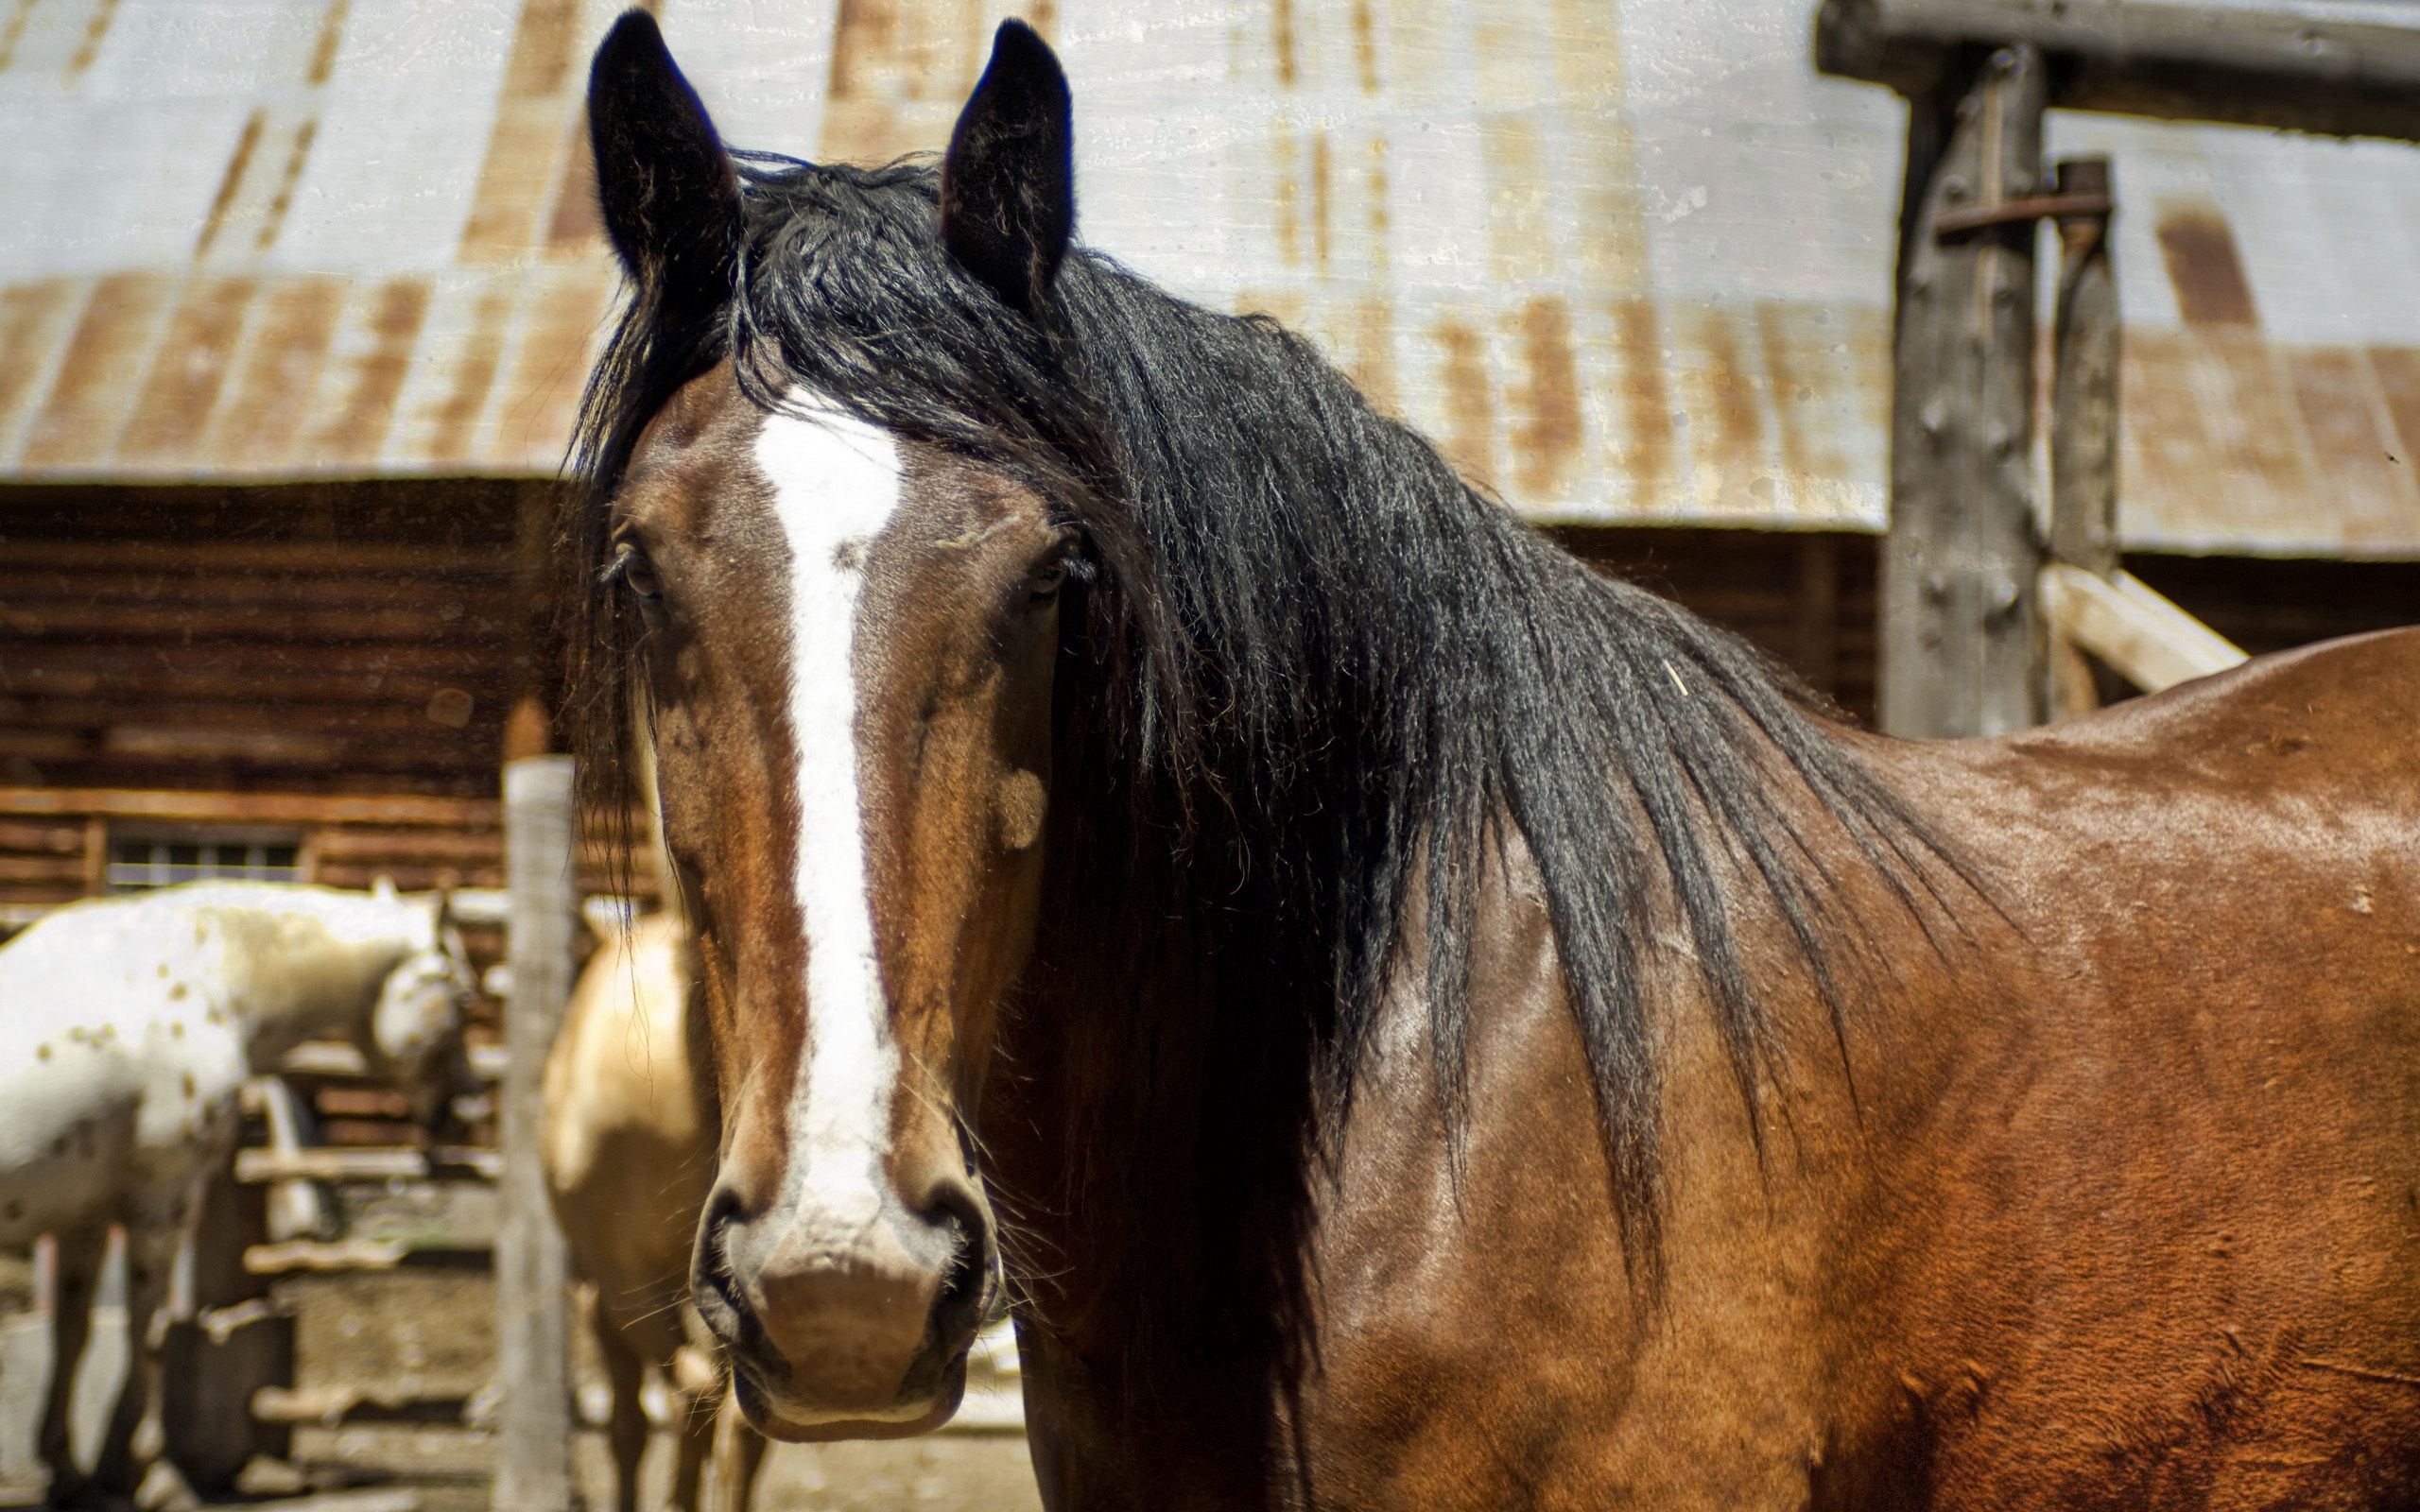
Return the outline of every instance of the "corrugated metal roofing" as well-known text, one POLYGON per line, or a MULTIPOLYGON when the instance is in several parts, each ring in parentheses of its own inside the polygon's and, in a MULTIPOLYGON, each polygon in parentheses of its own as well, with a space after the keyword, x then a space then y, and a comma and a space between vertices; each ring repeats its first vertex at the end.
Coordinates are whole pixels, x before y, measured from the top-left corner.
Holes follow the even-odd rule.
MULTIPOLYGON (((1523 509, 1556 519, 1879 528, 1886 491, 1890 284, 1903 108, 1884 92, 1813 75, 1810 0, 1038 0, 1020 8, 1058 43, 1077 89, 1084 236, 1190 296, 1291 320, 1523 509)), ((614 7, 591 0, 0 0, 0 477, 172 480, 551 471, 613 291, 579 142, 585 56, 614 7)), ((2132 543, 2180 549, 2420 557, 2420 149, 2059 115, 2053 149, 2114 152, 2122 207, 2115 249, 2128 327, 2122 526, 2132 543)), ((733 142, 861 160, 938 147, 979 63, 1001 0, 666 0, 658 8, 674 46, 733 142)))

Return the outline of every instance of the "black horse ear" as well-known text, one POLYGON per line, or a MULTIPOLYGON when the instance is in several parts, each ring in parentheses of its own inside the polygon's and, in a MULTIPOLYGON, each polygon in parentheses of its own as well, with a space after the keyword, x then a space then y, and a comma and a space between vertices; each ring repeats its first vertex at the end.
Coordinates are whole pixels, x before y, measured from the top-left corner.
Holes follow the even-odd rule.
POLYGON ((689 283, 716 277, 736 252, 741 238, 740 194, 735 166, 696 94, 675 65, 652 16, 634 9, 620 17, 597 49, 591 70, 588 112, 602 220, 625 268, 642 284, 689 283))
POLYGON ((943 242, 956 259, 1012 306, 1031 316, 1043 307, 1072 234, 1075 216, 1070 94, 1063 72, 1047 44, 1025 23, 1009 19, 998 27, 990 61, 956 125, 942 167, 940 215, 943 242))

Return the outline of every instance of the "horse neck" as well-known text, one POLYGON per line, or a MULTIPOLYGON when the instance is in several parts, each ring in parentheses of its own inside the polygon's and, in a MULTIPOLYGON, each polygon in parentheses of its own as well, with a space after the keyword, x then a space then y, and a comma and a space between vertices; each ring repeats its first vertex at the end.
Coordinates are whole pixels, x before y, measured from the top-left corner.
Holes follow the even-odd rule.
POLYGON ((226 936, 239 958, 235 973, 245 984, 234 1004, 254 1065, 266 1064, 302 1041, 332 1031, 363 1040, 386 978, 413 949, 411 909, 389 900, 327 893, 299 893, 230 908, 226 936))

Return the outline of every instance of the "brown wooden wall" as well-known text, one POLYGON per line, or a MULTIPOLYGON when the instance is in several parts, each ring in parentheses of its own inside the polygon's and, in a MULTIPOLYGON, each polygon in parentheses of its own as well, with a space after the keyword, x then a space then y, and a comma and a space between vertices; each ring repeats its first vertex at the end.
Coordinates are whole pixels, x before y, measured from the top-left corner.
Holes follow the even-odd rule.
POLYGON ((64 488, 0 490, 0 785, 492 797, 509 701, 528 645, 515 568, 515 533, 529 486, 488 480, 291 486, 243 490, 64 488))
MULTIPOLYGON (((544 485, 457 480, 216 490, 0 489, 0 909, 55 902, 99 890, 110 837, 251 828, 300 839, 305 879, 359 887, 385 874, 406 888, 502 885, 501 829, 495 796, 509 704, 542 685, 532 593, 518 570, 522 536, 550 499, 544 485)), ((1571 549, 1748 636, 1858 719, 1873 717, 1876 541, 1851 534, 1625 528, 1559 531, 1571 549)), ((2129 567, 2254 652, 2420 619, 2420 565, 2135 557, 2129 567)), ((591 856, 590 887, 616 891, 614 873, 591 856)))

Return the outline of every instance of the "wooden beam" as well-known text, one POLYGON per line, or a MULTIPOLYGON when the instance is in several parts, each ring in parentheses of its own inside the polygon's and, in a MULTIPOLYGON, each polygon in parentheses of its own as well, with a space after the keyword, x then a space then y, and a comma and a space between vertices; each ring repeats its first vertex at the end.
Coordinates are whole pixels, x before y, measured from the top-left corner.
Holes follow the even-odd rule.
POLYGON ((575 1497, 570 1454, 574 1410, 569 1374, 568 1263, 564 1242, 554 1219, 540 1163, 542 1082, 546 1057, 572 984, 579 926, 573 762, 566 756, 533 756, 509 764, 504 773, 508 873, 512 908, 509 951, 510 988, 505 1017, 507 1069, 501 1091, 500 1131, 504 1156, 496 1247, 498 1430, 493 1504, 499 1512, 570 1512, 575 1497))
POLYGON ((2179 120, 2221 122, 2333 135, 2420 140, 2420 32, 2402 5, 2242 0, 2223 5, 2189 0, 1824 0, 1817 18, 1815 59, 1824 72, 1890 85, 1912 98, 1927 93, 1961 51, 1977 45, 2025 44, 2041 50, 2055 73, 2052 105, 2179 120))
MULTIPOLYGON (((2120 567, 2117 508, 2121 324, 2108 243, 2109 212, 2063 215, 2055 221, 2061 243, 2061 269, 2054 314, 2052 405, 2049 445, 2051 504, 2047 545, 2052 558, 2105 577, 2120 567)), ((2095 673, 2080 649, 2065 636, 2049 638, 2048 707, 2053 719, 2087 713, 2099 704, 2095 673)), ((2109 203, 2115 198, 2111 163, 2099 156, 2058 163, 2055 192, 2060 196, 2109 203)))
POLYGON ((0 788, 0 814, 29 815, 73 814, 178 822, 343 823, 495 827, 501 815, 493 800, 406 796, 362 796, 44 787, 41 788, 0 788))
POLYGON ((441 1147, 426 1153, 407 1146, 320 1146, 287 1151, 251 1147, 237 1151, 234 1169, 237 1181, 254 1185, 286 1181, 372 1182, 453 1178, 474 1180, 499 1179, 505 1160, 499 1152, 471 1147, 441 1147))
POLYGON ((1911 107, 1895 334, 1890 524, 1882 553, 1879 616, 1880 718, 1886 731, 1910 736, 1960 736, 2010 731, 2038 723, 2043 678, 2033 600, 2040 556, 2031 512, 2031 441, 2034 388, 2033 222, 1993 225, 1946 241, 1936 232, 1943 215, 2032 196, 2039 186, 2046 72, 2037 52, 2018 46, 1995 52, 1911 107))
POLYGON ((2158 692, 2181 682, 2222 671, 2247 661, 2246 653, 2137 578, 2121 571, 2109 577, 2054 561, 2042 569, 2041 595, 2046 619, 2057 630, 2146 692, 2158 692))

